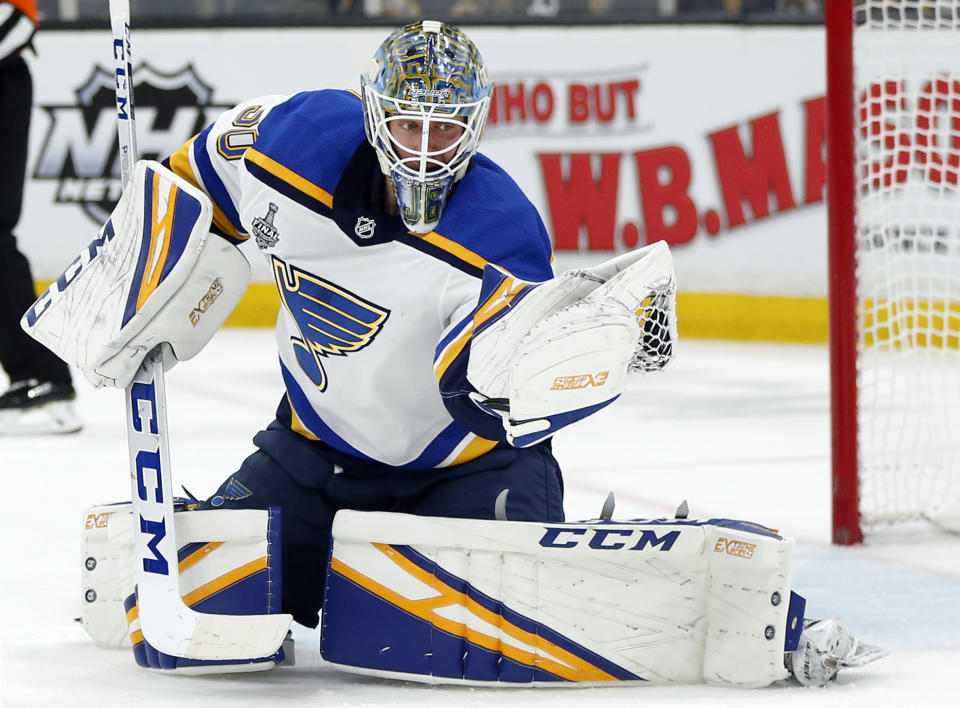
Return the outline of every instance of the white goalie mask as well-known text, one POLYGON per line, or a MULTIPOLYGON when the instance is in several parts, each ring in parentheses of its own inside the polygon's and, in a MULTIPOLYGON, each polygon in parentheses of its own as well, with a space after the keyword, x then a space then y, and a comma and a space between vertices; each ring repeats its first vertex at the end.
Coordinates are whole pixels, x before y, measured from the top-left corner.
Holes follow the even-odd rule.
POLYGON ((440 22, 425 21, 400 28, 390 35, 379 48, 368 71, 361 76, 366 137, 376 151, 382 171, 393 183, 404 225, 415 233, 428 233, 436 226, 455 182, 462 178, 477 147, 488 112, 492 86, 477 48, 460 30, 440 22))

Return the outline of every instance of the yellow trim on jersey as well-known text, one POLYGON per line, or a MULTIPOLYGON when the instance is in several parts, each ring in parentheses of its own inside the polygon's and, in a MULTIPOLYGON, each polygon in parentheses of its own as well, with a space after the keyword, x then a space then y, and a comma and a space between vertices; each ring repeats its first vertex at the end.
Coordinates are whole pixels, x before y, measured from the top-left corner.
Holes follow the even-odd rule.
POLYGON ((514 298, 526 289, 531 284, 508 277, 478 309, 474 317, 474 328, 479 327, 510 305, 514 298))
POLYGON ((473 438, 452 462, 451 465, 458 465, 475 459, 485 454, 495 448, 500 443, 477 436, 472 436, 473 438))
MULTIPOLYGON (((169 157, 171 171, 183 178, 202 191, 206 193, 194 171, 190 159, 190 152, 198 136, 196 135, 169 157)), ((213 206, 213 222, 221 231, 238 240, 247 240, 249 236, 238 231, 223 211, 211 198, 211 202, 213 206)))
POLYGON ((439 362, 435 366, 435 375, 438 382, 454 360, 458 357, 472 337, 474 329, 474 324, 472 323, 454 340, 449 344, 439 362))
POLYGON ((203 600, 226 587, 267 568, 267 558, 265 556, 238 567, 203 585, 183 596, 184 603, 191 606, 203 600))
POLYGON ((291 412, 291 430, 296 433, 308 439, 316 441, 320 441, 319 437, 307 428, 299 417, 287 393, 287 402, 291 412))
POLYGON ((473 318, 473 322, 454 340, 447 347, 441 358, 435 366, 435 376, 439 381, 450 365, 463 350, 467 343, 471 339, 476 328, 493 317, 507 307, 514 298, 530 285, 526 282, 507 277, 477 310, 473 318))
POLYGON ((433 231, 425 234, 421 234, 410 231, 409 234, 422 239, 433 245, 478 268, 482 271, 489 262, 479 255, 457 243, 433 231))
POLYGON ((372 544, 409 575, 436 591, 437 595, 415 600, 410 599, 353 569, 335 557, 331 559, 331 568, 382 599, 452 635, 462 637, 475 644, 498 653, 525 666, 535 667, 573 682, 594 681, 620 681, 616 677, 541 636, 529 632, 512 623, 503 616, 484 607, 464 593, 451 587, 432 574, 424 570, 387 544, 372 544), (534 653, 477 629, 442 616, 436 610, 450 606, 459 606, 473 616, 498 629, 501 634, 540 651, 534 653))
POLYGON ((244 154, 244 159, 257 165, 307 195, 319 201, 329 208, 333 207, 333 197, 330 193, 264 154, 253 148, 248 148, 244 154))
POLYGON ((144 637, 141 630, 136 630, 130 634, 131 645, 135 645, 140 643, 144 641, 144 637))
POLYGON ((190 162, 189 153, 198 136, 196 135, 169 157, 170 169, 175 173, 188 181, 195 186, 199 188, 199 180, 193 170, 190 162))

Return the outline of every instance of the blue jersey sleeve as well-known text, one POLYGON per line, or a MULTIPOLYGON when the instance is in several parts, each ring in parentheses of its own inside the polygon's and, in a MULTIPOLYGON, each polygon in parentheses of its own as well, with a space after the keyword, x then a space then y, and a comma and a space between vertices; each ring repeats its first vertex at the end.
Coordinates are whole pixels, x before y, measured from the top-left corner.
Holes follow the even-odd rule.
POLYGON ((437 347, 434 366, 442 398, 449 413, 456 421, 477 435, 491 440, 506 441, 501 415, 492 410, 466 376, 471 354, 471 344, 474 337, 509 313, 537 284, 515 278, 492 266, 488 266, 484 271, 481 291, 476 306, 450 329, 437 347))
POLYGON ((315 189, 333 192, 346 163, 359 143, 363 141, 362 110, 359 98, 355 93, 341 90, 324 90, 298 93, 291 96, 267 96, 247 101, 228 110, 165 161, 173 171, 204 191, 214 204, 213 230, 236 244, 250 237, 239 216, 240 173, 246 162, 253 163, 256 169, 263 165, 280 165, 286 174, 293 174, 315 189))
POLYGON ((553 278, 551 241, 538 212, 509 175, 483 155, 476 155, 474 163, 452 196, 436 229, 437 233, 454 240, 466 250, 479 256, 476 275, 481 281, 471 309, 448 328, 436 351, 434 369, 445 406, 453 419, 484 439, 506 441, 500 416, 479 405, 475 400, 477 391, 467 378, 472 337, 484 328, 509 312, 511 303, 517 302, 535 284, 553 278))

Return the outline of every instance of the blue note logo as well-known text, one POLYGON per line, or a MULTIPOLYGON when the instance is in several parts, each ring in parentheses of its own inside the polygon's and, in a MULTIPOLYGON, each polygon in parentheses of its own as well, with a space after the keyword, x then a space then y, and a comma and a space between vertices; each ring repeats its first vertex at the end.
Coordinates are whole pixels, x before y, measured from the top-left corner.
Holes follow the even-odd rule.
POLYGON ((290 338, 298 363, 319 391, 325 390, 328 382, 322 359, 331 356, 346 356, 356 352, 371 344, 387 320, 390 311, 364 299, 347 290, 274 257, 273 266, 276 283, 284 306, 296 322, 301 337, 290 338))
POLYGON ((225 501, 238 501, 252 496, 253 492, 235 478, 231 477, 221 492, 210 499, 211 506, 216 507, 222 506, 225 501))

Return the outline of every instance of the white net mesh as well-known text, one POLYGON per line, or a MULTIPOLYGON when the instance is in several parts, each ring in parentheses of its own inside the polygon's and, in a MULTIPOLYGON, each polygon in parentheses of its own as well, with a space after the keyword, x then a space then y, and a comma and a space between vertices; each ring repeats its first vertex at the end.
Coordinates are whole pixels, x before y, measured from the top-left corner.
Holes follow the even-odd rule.
POLYGON ((855 3, 854 72, 857 119, 857 211, 859 470, 862 523, 866 528, 892 522, 926 519, 960 530, 960 0, 866 0, 855 3))

